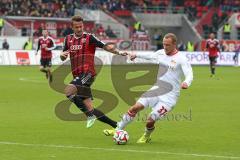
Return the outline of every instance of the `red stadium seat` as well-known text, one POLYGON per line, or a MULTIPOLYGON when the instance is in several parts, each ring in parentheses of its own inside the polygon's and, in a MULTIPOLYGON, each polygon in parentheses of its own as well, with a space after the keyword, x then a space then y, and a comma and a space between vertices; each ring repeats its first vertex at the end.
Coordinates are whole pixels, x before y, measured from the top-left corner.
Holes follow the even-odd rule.
POLYGON ((203 12, 207 12, 208 10, 208 6, 204 6, 202 10, 203 12))
POLYGON ((203 7, 202 6, 198 6, 197 9, 198 12, 202 12, 203 11, 203 7))
POLYGON ((197 18, 201 18, 202 16, 202 12, 197 12, 197 18))

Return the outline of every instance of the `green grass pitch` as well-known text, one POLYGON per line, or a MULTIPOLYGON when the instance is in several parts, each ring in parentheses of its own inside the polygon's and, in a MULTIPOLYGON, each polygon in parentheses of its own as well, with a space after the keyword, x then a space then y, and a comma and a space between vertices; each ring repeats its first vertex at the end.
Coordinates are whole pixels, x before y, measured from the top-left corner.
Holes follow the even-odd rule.
MULTIPOLYGON (((138 119, 131 124, 126 129, 131 137, 127 145, 115 145, 110 137, 103 136, 102 130, 110 127, 97 121, 91 129, 85 129, 86 121, 61 121, 55 114, 55 105, 66 97, 65 96, 52 90, 49 86, 43 74, 39 72, 37 66, 32 67, 28 66, 0 66, 0 160, 83 160, 87 159, 94 160, 100 159, 111 160, 125 159, 144 160, 160 159, 163 160, 203 160, 240 159, 240 68, 228 67, 217 67, 217 78, 209 78, 209 67, 193 67, 194 73, 194 80, 192 86, 187 90, 182 91, 180 98, 175 108, 166 119, 157 123, 155 132, 153 133, 151 143, 142 145, 136 144, 137 139, 142 135, 145 125, 143 118, 150 110, 143 111, 138 119)), ((118 106, 107 115, 116 120, 120 120, 119 116, 127 111, 129 106, 120 98, 114 89, 111 81, 110 72, 111 68, 108 66, 104 66, 94 83, 93 88, 111 93, 119 99, 118 106)), ((71 111, 78 114, 78 109, 72 105, 71 111)), ((94 103, 97 107, 101 100, 95 99, 94 103)), ((133 77, 139 75, 133 73, 133 77)), ((72 79, 68 76, 68 80, 72 79)))

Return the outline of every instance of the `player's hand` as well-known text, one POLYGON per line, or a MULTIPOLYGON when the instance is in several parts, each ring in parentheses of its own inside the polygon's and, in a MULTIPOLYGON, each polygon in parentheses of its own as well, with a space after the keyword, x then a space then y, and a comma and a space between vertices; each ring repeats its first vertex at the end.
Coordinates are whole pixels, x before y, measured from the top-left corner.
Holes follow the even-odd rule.
POLYGON ((185 82, 184 81, 181 85, 181 88, 184 89, 188 89, 188 84, 185 82))
POLYGON ((117 54, 123 56, 127 56, 128 54, 128 53, 124 51, 122 53, 121 51, 117 54))
POLYGON ((60 57, 62 61, 66 60, 69 54, 69 51, 65 51, 61 53, 60 56, 60 57))
POLYGON ((130 53, 129 56, 131 61, 132 61, 136 58, 136 54, 134 53, 130 53))
POLYGON ((46 51, 50 51, 49 48, 46 47, 45 49, 46 51))
POLYGON ((47 48, 47 45, 46 44, 42 44, 41 48, 47 48))

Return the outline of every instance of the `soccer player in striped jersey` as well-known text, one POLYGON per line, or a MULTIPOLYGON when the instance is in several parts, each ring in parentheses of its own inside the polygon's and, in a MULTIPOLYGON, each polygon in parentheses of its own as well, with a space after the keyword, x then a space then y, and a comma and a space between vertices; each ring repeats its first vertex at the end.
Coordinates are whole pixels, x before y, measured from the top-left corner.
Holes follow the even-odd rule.
POLYGON ((52 57, 52 51, 56 46, 54 41, 53 38, 48 35, 48 31, 45 29, 43 29, 42 32, 43 37, 42 35, 38 40, 38 43, 36 51, 36 55, 37 55, 40 48, 41 48, 40 66, 40 71, 45 73, 46 74, 46 78, 50 81, 48 82, 52 82, 51 65, 52 65, 51 61, 52 57))
POLYGON ((219 52, 220 54, 220 45, 219 40, 215 39, 215 35, 216 34, 212 33, 211 32, 210 37, 207 41, 206 46, 205 52, 207 50, 209 52, 209 56, 210 66, 211 76, 209 77, 214 77, 215 75, 215 71, 218 55, 219 52))
POLYGON ((101 41, 96 37, 90 33, 83 32, 84 25, 83 24, 83 20, 81 16, 76 15, 72 17, 72 28, 74 33, 66 36, 65 38, 63 51, 60 56, 63 61, 69 56, 71 64, 72 74, 74 78, 72 82, 69 83, 65 89, 65 93, 66 97, 72 101, 80 110, 86 114, 87 118, 87 128, 91 127, 94 123, 96 118, 102 122, 106 123, 115 128, 117 126, 117 122, 114 121, 107 117, 104 113, 97 109, 94 109, 92 102, 92 97, 91 88, 90 88, 93 82, 96 75, 94 64, 94 58, 96 47, 101 48, 114 54, 125 56, 128 53, 124 52, 120 52, 114 45, 106 44, 101 41))

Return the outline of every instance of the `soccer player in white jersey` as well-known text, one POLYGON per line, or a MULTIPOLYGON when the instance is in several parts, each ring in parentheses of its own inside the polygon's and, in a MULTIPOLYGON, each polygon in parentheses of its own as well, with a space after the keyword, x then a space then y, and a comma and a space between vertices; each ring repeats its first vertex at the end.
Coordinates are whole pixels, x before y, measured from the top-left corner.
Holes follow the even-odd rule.
POLYGON ((131 106, 126 114, 124 114, 121 120, 118 124, 116 129, 104 129, 104 134, 108 136, 113 135, 116 130, 120 130, 124 129, 126 125, 132 122, 137 113, 147 107, 151 107, 152 111, 148 117, 146 125, 145 132, 141 138, 136 143, 148 143, 151 139, 151 134, 155 128, 154 126, 155 122, 165 116, 168 112, 172 110, 175 105, 180 94, 180 89, 186 89, 190 86, 193 79, 193 74, 191 66, 187 61, 184 55, 178 52, 176 46, 177 40, 176 36, 172 33, 167 33, 163 39, 163 43, 164 49, 163 49, 151 54, 147 53, 138 53, 134 54, 134 53, 129 54, 131 60, 138 58, 148 59, 154 61, 159 64, 159 73, 157 78, 157 82, 149 91, 145 92, 137 102, 132 106, 131 106), (169 84, 167 93, 160 95, 161 90, 166 90, 166 85, 159 85, 159 81, 166 82, 165 84, 169 84), (165 74, 160 73, 160 69, 163 67, 167 68, 165 74), (150 93, 156 88, 160 89, 160 92, 150 93), (185 78, 183 82, 181 80, 184 75, 185 78))

